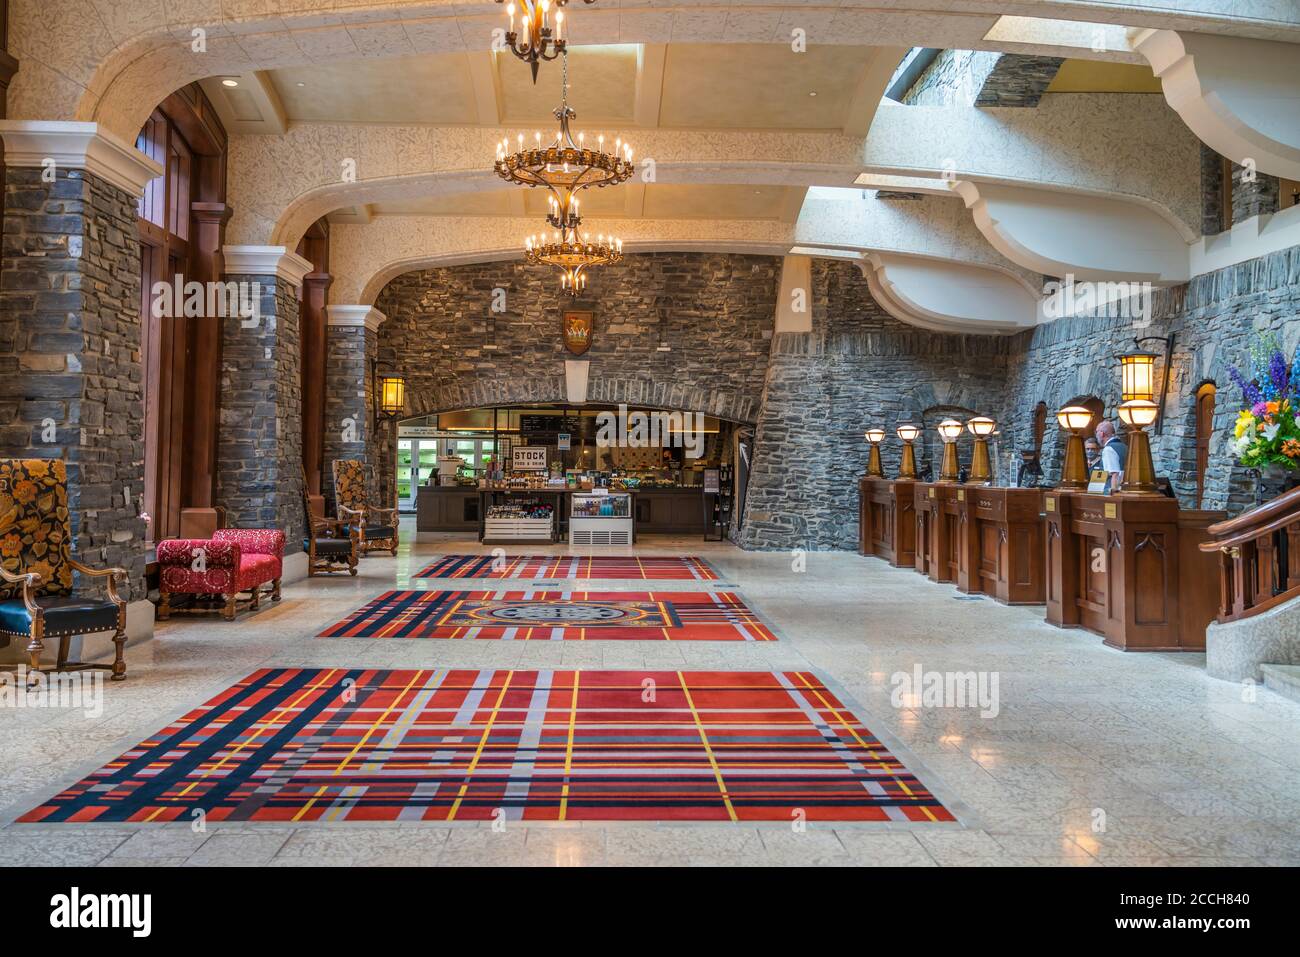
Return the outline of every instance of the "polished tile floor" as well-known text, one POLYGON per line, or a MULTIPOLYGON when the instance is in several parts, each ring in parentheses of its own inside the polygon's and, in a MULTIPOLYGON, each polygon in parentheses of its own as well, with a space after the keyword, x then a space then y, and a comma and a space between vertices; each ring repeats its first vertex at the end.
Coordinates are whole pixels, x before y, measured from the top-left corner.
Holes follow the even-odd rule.
MULTIPOLYGON (((637 554, 701 554, 721 573, 716 586, 738 591, 775 628, 777 642, 466 642, 315 639, 318 632, 386 589, 447 586, 409 578, 439 553, 486 551, 461 535, 403 547, 397 557, 367 557, 358 578, 319 578, 285 587, 284 600, 233 622, 185 616, 159 625, 154 641, 129 649, 130 678, 106 689, 103 714, 92 719, 74 710, 0 709, 0 861, 7 865, 93 865, 728 864, 981 865, 1300 864, 1300 706, 1270 693, 1209 680, 1200 655, 1128 655, 1105 648, 1097 636, 1047 627, 1038 608, 1006 608, 871 560, 844 553, 749 553, 696 539, 648 538, 637 554), (290 666, 815 670, 847 692, 871 730, 902 751, 905 762, 959 815, 959 825, 516 824, 290 825, 263 824, 17 825, 13 818, 258 667, 290 666), (997 690, 996 707, 946 707, 921 695, 896 693, 894 674, 971 672, 997 690)), ((658 582, 655 589, 700 589, 698 582, 658 582)), ((532 546, 515 551, 566 552, 532 546)))

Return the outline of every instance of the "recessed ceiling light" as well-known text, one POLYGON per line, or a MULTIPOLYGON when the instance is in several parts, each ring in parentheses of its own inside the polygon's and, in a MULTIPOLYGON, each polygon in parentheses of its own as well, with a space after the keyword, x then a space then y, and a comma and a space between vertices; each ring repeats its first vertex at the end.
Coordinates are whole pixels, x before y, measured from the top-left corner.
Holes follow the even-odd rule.
POLYGON ((810 91, 808 95, 811 97, 815 97, 818 95, 817 91, 810 91))
POLYGON ((231 78, 226 78, 221 81, 223 86, 232 88, 239 86, 238 80, 231 78))
POLYGON ((296 84, 297 87, 302 88, 306 86, 305 82, 298 81, 296 84))

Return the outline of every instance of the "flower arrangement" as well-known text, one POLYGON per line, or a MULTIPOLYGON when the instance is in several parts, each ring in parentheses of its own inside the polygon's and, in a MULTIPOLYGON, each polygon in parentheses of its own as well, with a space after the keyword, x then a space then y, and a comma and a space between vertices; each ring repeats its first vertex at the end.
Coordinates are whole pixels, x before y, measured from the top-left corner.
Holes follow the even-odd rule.
POLYGON ((1258 338, 1249 349, 1249 366, 1245 375, 1235 367, 1230 370, 1230 378, 1241 390, 1245 405, 1238 413, 1234 433, 1233 449, 1241 465, 1254 468, 1279 467, 1286 470, 1300 470, 1300 347, 1289 364, 1274 334, 1258 338))

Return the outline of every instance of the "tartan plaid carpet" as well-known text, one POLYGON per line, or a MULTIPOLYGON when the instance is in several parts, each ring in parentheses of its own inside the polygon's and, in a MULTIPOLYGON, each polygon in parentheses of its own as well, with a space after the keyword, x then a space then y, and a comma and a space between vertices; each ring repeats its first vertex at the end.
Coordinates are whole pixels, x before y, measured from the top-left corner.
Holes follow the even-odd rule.
POLYGON ((528 555, 496 557, 490 555, 446 555, 416 573, 415 578, 524 579, 541 580, 564 579, 667 580, 717 580, 719 576, 704 560, 694 556, 659 556, 635 557, 600 556, 548 556, 528 555))
POLYGON ((446 591, 415 591, 394 590, 384 593, 317 636, 323 638, 430 638, 434 639, 569 640, 771 641, 777 638, 737 594, 726 592, 446 591))
POLYGON ((800 672, 633 672, 310 669, 259 670, 19 819, 22 823, 190 821, 200 809, 209 821, 418 821, 422 820, 651 821, 953 821, 953 816, 813 674, 800 672))

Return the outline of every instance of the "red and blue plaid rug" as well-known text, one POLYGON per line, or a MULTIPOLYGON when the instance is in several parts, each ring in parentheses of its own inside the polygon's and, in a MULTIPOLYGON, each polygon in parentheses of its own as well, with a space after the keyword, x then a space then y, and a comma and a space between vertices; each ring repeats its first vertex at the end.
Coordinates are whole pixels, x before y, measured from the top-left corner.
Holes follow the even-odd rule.
POLYGON ((580 640, 771 641, 777 637, 736 594, 727 592, 436 591, 393 590, 383 594, 316 636, 323 638, 410 638, 527 640, 537 641, 580 640))
POLYGON ((717 580, 719 576, 704 560, 693 556, 659 556, 637 557, 599 556, 538 556, 446 555, 416 573, 415 578, 568 580, 579 579, 636 580, 717 580))
POLYGON ((814 674, 802 672, 633 672, 310 669, 259 670, 19 819, 24 823, 190 821, 201 811, 208 821, 280 822, 521 820, 526 821, 954 821, 954 817, 814 674))

